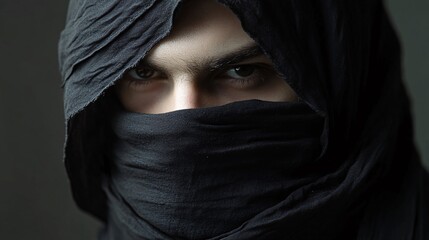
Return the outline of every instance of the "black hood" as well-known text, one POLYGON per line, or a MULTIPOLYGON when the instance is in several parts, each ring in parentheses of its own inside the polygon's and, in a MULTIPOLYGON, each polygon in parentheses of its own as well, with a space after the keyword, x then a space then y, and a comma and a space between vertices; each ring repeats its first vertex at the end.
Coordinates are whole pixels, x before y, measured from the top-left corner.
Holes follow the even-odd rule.
MULTIPOLYGON (((429 195, 428 175, 422 166, 414 144, 413 130, 409 99, 402 81, 400 44, 386 13, 382 0, 353 1, 349 0, 316 0, 312 1, 292 0, 279 1, 269 0, 218 0, 237 15, 244 29, 270 58, 288 83, 305 103, 325 119, 320 141, 322 148, 321 156, 306 169, 317 178, 312 184, 314 191, 297 199, 284 210, 288 213, 251 231, 259 233, 247 236, 263 236, 279 226, 285 231, 293 232, 292 239, 300 239, 334 231, 354 231, 358 239, 429 239, 429 195), (334 223, 352 216, 360 216, 351 229, 338 229, 334 223), (334 218, 338 221, 325 221, 334 218)), ((112 99, 112 87, 127 70, 135 66, 155 44, 169 34, 173 24, 175 10, 180 10, 180 0, 111 1, 71 0, 65 28, 61 35, 59 46, 60 69, 63 77, 66 134, 64 150, 64 160, 75 200, 82 209, 105 222, 107 213, 106 196, 101 187, 101 179, 105 166, 105 149, 109 148, 107 124, 109 103, 112 99)))

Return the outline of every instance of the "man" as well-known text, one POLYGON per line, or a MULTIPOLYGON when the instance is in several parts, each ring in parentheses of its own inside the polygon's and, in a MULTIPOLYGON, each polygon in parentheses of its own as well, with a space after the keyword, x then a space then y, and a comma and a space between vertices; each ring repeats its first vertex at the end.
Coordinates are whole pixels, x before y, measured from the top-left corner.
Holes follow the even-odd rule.
POLYGON ((426 171, 422 168, 412 140, 412 125, 407 96, 401 81, 399 46, 380 1, 218 1, 211 0, 159 1, 132 2, 114 1, 102 4, 95 1, 72 1, 69 10, 68 21, 60 42, 60 61, 64 82, 67 131, 65 161, 75 199, 79 206, 105 223, 99 239, 428 239, 428 180, 426 171))
POLYGON ((166 112, 181 109, 215 106, 237 101, 249 99, 258 99, 270 101, 295 101, 297 97, 291 88, 279 75, 270 59, 262 51, 252 38, 247 35, 242 28, 239 19, 226 7, 214 1, 184 1, 177 15, 172 31, 167 37, 153 47, 149 53, 141 63, 127 73, 118 86, 118 93, 121 101, 129 111, 148 113, 166 112))

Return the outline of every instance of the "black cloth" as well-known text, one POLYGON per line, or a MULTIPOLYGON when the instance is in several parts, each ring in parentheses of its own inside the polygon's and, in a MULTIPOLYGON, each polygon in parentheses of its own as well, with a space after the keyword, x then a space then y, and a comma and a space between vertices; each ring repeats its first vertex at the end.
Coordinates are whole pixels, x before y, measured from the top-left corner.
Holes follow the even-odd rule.
MULTIPOLYGON (((269 0, 218 0, 234 11, 241 21, 243 28, 272 60, 287 82, 307 105, 325 121, 320 136, 320 154, 297 171, 294 177, 304 182, 296 191, 303 194, 287 195, 276 213, 254 220, 255 228, 238 227, 231 230, 235 234, 223 235, 224 239, 429 239, 429 184, 428 174, 421 164, 415 147, 409 100, 401 78, 401 64, 400 45, 380 0, 316 0, 312 1, 292 0, 279 1, 269 0)), ((179 1, 119 1, 73 0, 70 4, 67 22, 59 43, 60 68, 63 75, 66 128, 64 159, 75 200, 81 208, 108 223, 112 222, 112 207, 121 207, 120 203, 110 207, 103 186, 109 186, 103 176, 109 169, 109 152, 114 138, 109 131, 110 126, 111 86, 130 68, 136 65, 157 42, 168 34, 173 23, 174 12, 180 9, 179 1)), ((121 219, 130 224, 136 219, 124 214, 121 219)), ((164 239, 181 237, 164 235, 164 239)), ((287 185, 289 180, 278 180, 287 185)))
POLYGON ((108 195, 109 211, 109 221, 102 239, 192 239, 251 238, 259 237, 251 232, 260 227, 275 216, 280 217, 286 213, 282 209, 293 203, 292 199, 299 198, 303 195, 312 195, 312 188, 304 186, 314 182, 317 178, 307 174, 306 167, 316 161, 321 153, 320 136, 324 126, 324 119, 310 108, 307 104, 300 102, 273 103, 255 100, 249 100, 218 107, 176 111, 163 114, 144 114, 129 112, 119 107, 112 117, 112 128, 116 137, 114 141, 110 158, 109 176, 105 185, 105 191, 108 195))

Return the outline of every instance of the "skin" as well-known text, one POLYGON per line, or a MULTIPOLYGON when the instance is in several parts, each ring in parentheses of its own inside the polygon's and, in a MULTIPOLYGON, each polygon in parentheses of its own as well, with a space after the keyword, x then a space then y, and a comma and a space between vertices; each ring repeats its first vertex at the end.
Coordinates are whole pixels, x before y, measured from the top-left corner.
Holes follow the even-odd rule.
POLYGON ((128 111, 153 114, 169 112, 184 109, 218 106, 237 101, 256 99, 267 101, 297 101, 297 96, 291 88, 275 70, 272 62, 258 47, 254 40, 247 35, 242 28, 239 19, 226 7, 213 0, 203 0, 191 1, 184 1, 175 19, 174 26, 170 35, 154 46, 145 58, 137 67, 130 70, 115 86, 115 90, 121 103, 128 111))

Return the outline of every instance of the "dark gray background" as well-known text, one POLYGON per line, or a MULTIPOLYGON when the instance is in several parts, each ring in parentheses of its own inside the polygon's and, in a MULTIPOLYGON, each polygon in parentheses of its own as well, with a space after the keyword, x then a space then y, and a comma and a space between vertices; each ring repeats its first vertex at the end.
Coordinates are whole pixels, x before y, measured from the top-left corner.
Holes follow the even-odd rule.
MULTIPOLYGON (((66 0, 40 0, 36 1, 20 0, 0 0, 0 167, 0 239, 65 239, 94 239, 99 225, 93 218, 79 211, 72 200, 62 161, 62 151, 64 136, 64 127, 62 95, 58 70, 56 49, 59 33, 63 27, 67 4, 66 0)), ((429 0, 388 0, 387 4, 404 46, 404 60, 405 78, 413 105, 416 139, 425 164, 429 166, 429 110, 427 106, 429 98, 429 0)))

